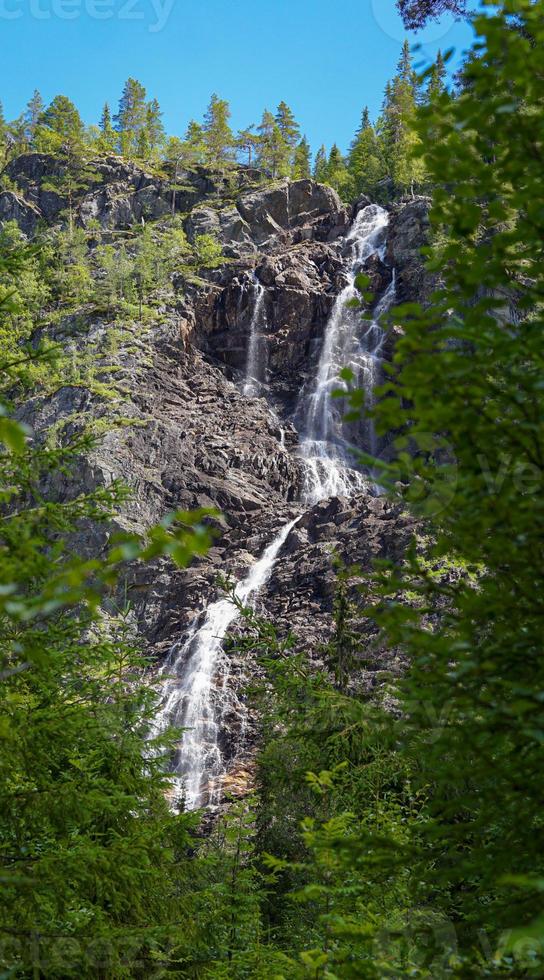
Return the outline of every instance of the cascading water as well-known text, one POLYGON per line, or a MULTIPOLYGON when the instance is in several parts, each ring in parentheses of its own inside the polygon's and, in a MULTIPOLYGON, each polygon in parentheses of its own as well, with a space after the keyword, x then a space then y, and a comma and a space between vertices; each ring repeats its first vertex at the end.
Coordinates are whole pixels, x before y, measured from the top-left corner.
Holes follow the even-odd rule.
MULTIPOLYGON (((350 367, 356 383, 367 392, 370 404, 373 386, 377 383, 383 335, 378 319, 394 301, 394 280, 375 310, 371 320, 362 320, 360 311, 347 305, 359 297, 355 281, 369 259, 376 255, 383 259, 389 216, 385 209, 377 205, 370 205, 358 213, 347 239, 352 255, 346 286, 336 299, 326 330, 315 379, 309 394, 305 392, 302 397, 302 433, 301 454, 307 466, 306 498, 310 504, 334 495, 348 495, 366 482, 363 474, 355 469, 343 419, 345 411, 342 399, 332 397, 333 391, 340 389, 339 371, 344 367, 350 367)), ((376 446, 373 425, 367 423, 367 431, 363 435, 364 447, 374 453, 376 446)))
POLYGON ((255 301, 250 327, 243 394, 247 396, 257 396, 260 392, 263 375, 263 357, 264 351, 262 331, 266 325, 265 290, 263 285, 254 277, 255 301))
MULTIPOLYGON (((191 810, 205 803, 214 803, 220 794, 220 781, 225 769, 220 743, 224 696, 228 683, 228 660, 223 654, 222 643, 229 628, 239 615, 238 608, 228 597, 210 605, 206 611, 202 625, 195 628, 181 646, 174 647, 161 671, 167 677, 164 687, 164 700, 157 722, 157 731, 162 731, 170 725, 186 729, 173 762, 176 783, 185 797, 185 806, 191 810), (215 683, 220 676, 220 684, 215 683)), ((235 595, 242 604, 248 604, 266 583, 281 549, 298 517, 283 527, 246 576, 235 588, 235 595)))
MULTIPOLYGON (((384 208, 372 204, 358 213, 347 240, 351 255, 347 285, 337 298, 327 326, 315 379, 310 393, 303 398, 301 451, 308 473, 305 501, 310 505, 331 496, 350 494, 367 479, 354 467, 342 417, 344 408, 331 394, 339 385, 339 372, 345 365, 350 367, 358 384, 364 387, 372 404, 372 388, 377 379, 383 336, 378 320, 395 299, 395 278, 369 320, 362 320, 359 311, 345 305, 357 297, 355 278, 372 256, 384 256, 388 215, 384 208)), ((172 763, 176 783, 188 809, 219 801, 221 793, 221 781, 227 770, 221 743, 226 712, 232 713, 236 708, 236 699, 229 686, 229 662, 221 647, 226 633, 239 614, 231 599, 221 599, 208 607, 199 626, 195 626, 186 639, 173 648, 161 672, 164 677, 164 699, 155 730, 162 731, 170 725, 186 729, 172 763)), ((265 585, 290 531, 300 518, 296 518, 285 525, 242 581, 236 585, 235 594, 242 604, 250 602, 265 585)), ((244 394, 258 395, 262 374, 262 354, 260 343, 265 318, 263 286, 255 280, 255 304, 251 324, 244 394)), ((373 452, 377 445, 370 425, 363 437, 364 447, 373 452)), ((245 710, 238 703, 239 724, 243 728, 245 710)))

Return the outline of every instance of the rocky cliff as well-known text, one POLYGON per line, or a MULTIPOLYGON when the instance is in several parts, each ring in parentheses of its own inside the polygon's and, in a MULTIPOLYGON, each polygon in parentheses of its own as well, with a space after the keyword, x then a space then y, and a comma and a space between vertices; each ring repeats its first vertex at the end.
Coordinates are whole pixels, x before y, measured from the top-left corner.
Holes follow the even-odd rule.
MULTIPOLYGON (((183 572, 164 561, 134 571, 127 587, 137 625, 159 661, 218 594, 217 574, 241 577, 283 524, 302 512, 303 464, 297 452, 296 409, 315 365, 332 305, 346 282, 346 235, 354 215, 331 188, 306 180, 258 186, 258 174, 241 169, 227 178, 200 170, 182 175, 183 190, 173 191, 170 183, 113 157, 95 164, 97 176, 77 202, 77 222, 85 228, 92 217, 108 234, 162 218, 173 208, 183 215, 188 239, 211 233, 221 242, 225 261, 216 269, 201 270, 198 279, 174 278, 175 291, 151 323, 131 323, 119 334, 118 322, 87 310, 76 333, 69 319, 49 330, 69 351, 91 352, 101 378, 114 378, 116 395, 113 402, 82 384, 66 385, 45 396, 38 392, 20 408, 20 415, 38 432, 68 433, 94 419, 106 430, 96 450, 82 464, 78 478, 86 489, 121 477, 133 492, 117 519, 120 526, 143 531, 172 508, 215 507, 221 511, 218 538, 207 556, 183 572), (261 373, 258 394, 243 394, 249 339, 258 291, 262 294, 261 373), (112 410, 119 423, 109 429, 112 410)), ((407 518, 370 489, 349 499, 335 497, 308 508, 290 533, 259 603, 282 630, 293 629, 311 658, 330 634, 334 587, 333 554, 367 569, 375 556, 400 555, 411 532, 407 518)), ((386 250, 365 269, 377 299, 384 295, 395 271, 399 300, 422 299, 429 287, 418 255, 427 230, 427 203, 421 199, 392 207, 386 250)), ((0 192, 0 220, 16 220, 28 236, 45 223, 56 223, 67 202, 46 186, 56 161, 32 153, 11 163, 8 176, 18 189, 0 192)), ((403 667, 397 654, 375 645, 372 627, 361 624, 368 632, 369 656, 362 675, 369 690, 382 683, 384 669, 395 672, 403 667)), ((233 766, 243 757, 233 729, 226 737, 233 766)), ((237 685, 249 665, 233 660, 233 683, 237 685)), ((101 548, 104 540, 90 533, 80 547, 101 548)), ((390 357, 394 337, 385 345, 390 357)))

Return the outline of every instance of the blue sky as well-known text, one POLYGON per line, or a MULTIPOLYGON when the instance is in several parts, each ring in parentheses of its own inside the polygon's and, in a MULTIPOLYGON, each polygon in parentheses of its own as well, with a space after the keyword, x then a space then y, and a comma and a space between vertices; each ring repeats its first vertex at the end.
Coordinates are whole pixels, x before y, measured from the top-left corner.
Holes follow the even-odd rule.
MULTIPOLYGON (((273 110, 282 98, 290 104, 315 150, 321 142, 347 147, 357 126, 362 108, 367 103, 374 118, 378 113, 385 84, 394 71, 405 33, 392 0, 228 0, 0 0, 0 24, 2 47, 0 96, 8 119, 18 115, 37 86, 47 102, 58 92, 74 98, 86 122, 96 122, 106 99, 115 111, 124 80, 132 74, 147 87, 149 97, 159 98, 168 132, 182 134, 190 117, 200 119, 213 90, 231 102, 233 127, 239 128, 258 120, 265 106, 273 110)), ((409 41, 423 44, 417 60, 431 60, 439 49, 455 48, 458 55, 470 43, 470 28, 446 18, 409 41)))

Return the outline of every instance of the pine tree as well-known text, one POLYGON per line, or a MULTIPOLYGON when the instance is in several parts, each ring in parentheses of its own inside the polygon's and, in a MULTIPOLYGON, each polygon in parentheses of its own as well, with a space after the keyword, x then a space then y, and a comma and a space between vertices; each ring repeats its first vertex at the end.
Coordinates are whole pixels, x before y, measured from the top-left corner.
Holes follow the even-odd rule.
POLYGON ((100 133, 98 144, 99 150, 104 153, 111 153, 115 151, 117 142, 117 135, 113 128, 111 114, 107 101, 104 105, 99 125, 100 133))
POLYGON ((327 175, 326 180, 330 185, 336 189, 343 200, 350 200, 354 194, 354 182, 352 177, 348 170, 343 156, 337 145, 333 143, 327 163, 327 175))
POLYGON ((214 93, 211 97, 205 116, 202 132, 206 161, 212 167, 224 168, 233 159, 234 138, 229 124, 230 108, 227 101, 221 99, 214 93))
POLYGON ((328 175, 327 153, 324 144, 318 150, 315 157, 313 172, 314 181, 322 182, 326 182, 328 175))
POLYGON ((293 168, 293 179, 309 178, 311 175, 311 150, 306 136, 303 136, 295 150, 293 168))
POLYGON ((427 90, 427 98, 430 103, 436 100, 446 89, 445 81, 447 74, 443 56, 439 49, 437 56, 436 61, 432 69, 427 90))
POLYGON ((152 153, 158 150, 163 146, 165 139, 165 131, 162 119, 162 114, 158 100, 155 98, 148 103, 146 111, 146 131, 150 149, 152 153))
POLYGON ((373 193, 379 180, 385 175, 385 169, 380 153, 376 134, 370 120, 368 108, 364 107, 361 124, 351 145, 348 158, 348 169, 354 181, 354 190, 357 195, 373 193))
POLYGON ((73 102, 65 96, 58 94, 39 118, 39 123, 35 131, 36 139, 40 138, 43 144, 44 139, 52 150, 59 149, 63 146, 69 146, 71 150, 76 151, 81 150, 84 140, 84 127, 79 113, 73 102))
POLYGON ((416 127, 418 94, 417 77, 412 66, 412 60, 409 45, 405 42, 395 78, 387 85, 382 112, 378 127, 378 139, 380 152, 384 160, 387 172, 396 191, 404 194, 408 189, 413 193, 416 185, 424 181, 425 169, 422 157, 416 155, 421 143, 416 127))
POLYGON ((397 0, 397 6, 407 28, 413 30, 421 29, 428 19, 436 19, 448 11, 459 16, 466 13, 467 5, 466 0, 397 0))
POLYGON ((44 112, 45 106, 40 93, 36 88, 28 104, 25 112, 26 134, 29 143, 32 145, 37 128, 41 117, 44 112))
POLYGON ((252 124, 244 130, 239 131, 236 141, 237 148, 242 152, 247 154, 247 166, 251 168, 257 157, 261 141, 261 137, 253 131, 256 125, 252 124))
POLYGON ((138 143, 138 136, 147 123, 147 115, 146 92, 145 87, 134 78, 129 77, 124 86, 117 113, 114 119, 116 129, 120 136, 121 147, 123 154, 130 156, 136 154, 138 143))
POLYGON ((275 117, 275 121, 283 138, 289 147, 293 149, 297 144, 300 138, 300 127, 296 121, 293 113, 289 106, 283 101, 278 105, 275 117))
POLYGON ((300 128, 290 107, 283 101, 278 105, 275 117, 275 121, 281 135, 288 149, 287 155, 290 167, 292 168, 294 161, 295 148, 300 140, 300 128))
POLYGON ((290 172, 290 149, 279 128, 272 113, 265 109, 260 123, 258 127, 261 139, 258 159, 260 168, 274 177, 288 176, 290 172))

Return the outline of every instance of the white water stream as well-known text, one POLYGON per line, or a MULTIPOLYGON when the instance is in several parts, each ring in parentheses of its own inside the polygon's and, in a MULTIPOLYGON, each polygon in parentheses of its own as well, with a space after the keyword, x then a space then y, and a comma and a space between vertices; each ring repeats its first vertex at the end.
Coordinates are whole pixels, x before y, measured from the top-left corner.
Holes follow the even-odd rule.
MULTIPOLYGON (((343 418, 345 411, 343 399, 333 397, 333 392, 346 387, 339 379, 339 372, 344 367, 351 368, 356 386, 364 389, 367 394, 367 406, 371 406, 373 387, 377 383, 384 335, 377 320, 394 301, 394 280, 369 320, 362 319, 360 310, 346 305, 360 297, 354 281, 369 259, 376 255, 384 257, 389 216, 385 209, 377 205, 371 205, 358 212, 346 242, 351 249, 348 283, 336 299, 326 330, 314 382, 310 391, 302 394, 302 433, 301 454, 307 465, 306 500, 311 504, 332 496, 349 495, 369 482, 366 476, 355 468, 343 418)), ((359 433, 365 449, 373 454, 377 448, 372 421, 366 420, 366 432, 359 433)))
POLYGON ((255 396, 259 395, 263 378, 264 360, 263 330, 266 325, 265 292, 263 285, 254 277, 255 302, 250 326, 246 367, 246 378, 243 389, 243 394, 247 396, 255 396))
MULTIPOLYGON (((372 403, 372 387, 377 382, 383 334, 377 321, 394 300, 394 280, 369 320, 362 320, 360 311, 347 307, 346 303, 358 296, 354 279, 373 255, 384 255, 388 214, 382 207, 371 205, 358 213, 347 240, 351 253, 347 285, 337 298, 327 325, 315 379, 309 394, 303 395, 301 454, 307 466, 306 505, 332 496, 351 493, 369 481, 354 465, 349 443, 344 434, 342 400, 333 399, 332 392, 339 387, 339 372, 344 365, 350 367, 358 384, 368 392, 368 404, 372 403)), ((155 731, 162 731, 171 725, 186 729, 172 763, 176 786, 188 810, 219 801, 221 794, 221 781, 226 769, 221 743, 226 713, 235 709, 229 686, 229 661, 221 648, 227 631, 240 614, 231 599, 225 598, 209 605, 199 622, 180 644, 175 645, 161 670, 164 680, 164 696, 155 731)), ((284 543, 299 518, 295 518, 283 527, 234 591, 243 605, 251 603, 269 579, 284 543)), ((262 368, 260 344, 264 315, 264 288, 255 280, 256 295, 249 342, 244 394, 258 395, 262 368)), ((366 450, 373 452, 377 446, 371 423, 363 435, 366 450)), ((240 710, 240 725, 243 729, 244 711, 240 710)))

